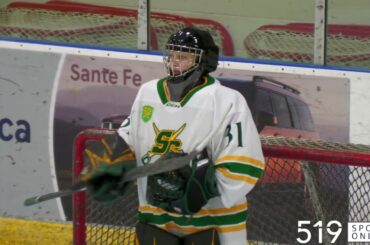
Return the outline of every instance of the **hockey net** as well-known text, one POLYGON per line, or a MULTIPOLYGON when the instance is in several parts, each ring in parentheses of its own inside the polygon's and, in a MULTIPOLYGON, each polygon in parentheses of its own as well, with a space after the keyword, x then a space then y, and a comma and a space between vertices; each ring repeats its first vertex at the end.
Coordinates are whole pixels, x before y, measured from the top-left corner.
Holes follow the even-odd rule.
MULTIPOLYGON (((321 220, 324 225, 333 220, 340 222, 343 229, 335 244, 347 244, 347 222, 370 222, 370 172, 370 146, 350 144, 346 144, 290 138, 267 136, 261 136, 262 145, 267 164, 264 175, 248 197, 248 219, 247 224, 249 244, 296 244, 298 220, 308 220, 314 223, 321 220), (298 177, 292 166, 301 165, 299 174, 303 176, 298 177), (293 180, 291 176, 300 179, 293 180)), ((93 201, 86 192, 74 193, 73 200, 74 244, 134 244, 135 234, 135 226, 137 222, 138 204, 135 184, 131 185, 127 194, 119 201, 110 205, 102 205, 93 201)), ((76 137, 74 147, 75 151, 74 178, 78 177, 85 166, 83 152, 88 144, 107 136, 112 135, 114 131, 102 129, 90 129, 82 132, 76 137)), ((311 226, 312 244, 317 244, 319 240, 317 229, 311 226)), ((320 239, 329 244, 333 238, 325 235, 320 239)))
MULTIPOLYGON (((122 48, 137 49, 138 30, 137 10, 133 9, 103 6, 60 0, 53 0, 45 3, 13 2, 5 8, 0 9, 0 36, 36 40, 88 45, 93 46, 100 46, 114 48, 122 48)), ((150 23, 150 36, 151 50, 164 50, 166 42, 171 34, 185 27, 194 26, 208 30, 212 35, 216 43, 220 48, 220 54, 227 56, 233 56, 233 46, 231 38, 226 29, 219 23, 213 20, 192 18, 186 18, 181 16, 164 13, 152 12, 150 23)))
MULTIPOLYGON (((314 45, 314 25, 309 23, 290 23, 285 25, 266 25, 261 27, 247 35, 244 41, 244 46, 250 58, 279 60, 306 63, 313 63, 314 45)), ((360 25, 344 25, 328 24, 327 45, 327 63, 331 65, 347 66, 370 67, 370 26, 360 25)))

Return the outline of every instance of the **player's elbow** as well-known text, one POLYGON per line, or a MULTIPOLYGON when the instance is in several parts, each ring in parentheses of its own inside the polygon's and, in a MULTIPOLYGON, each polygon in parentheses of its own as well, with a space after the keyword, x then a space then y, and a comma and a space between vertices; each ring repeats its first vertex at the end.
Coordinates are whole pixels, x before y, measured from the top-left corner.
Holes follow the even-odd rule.
POLYGON ((246 188, 246 186, 227 186, 219 187, 221 193, 220 197, 222 204, 225 208, 230 208, 245 201, 246 199, 246 195, 251 189, 250 187, 246 188))

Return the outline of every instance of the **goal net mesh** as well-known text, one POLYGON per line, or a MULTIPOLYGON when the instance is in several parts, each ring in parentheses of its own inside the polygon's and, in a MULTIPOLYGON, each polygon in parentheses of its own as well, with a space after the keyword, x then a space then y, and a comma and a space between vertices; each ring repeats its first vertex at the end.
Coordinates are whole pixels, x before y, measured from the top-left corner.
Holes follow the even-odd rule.
MULTIPOLYGON (((137 49, 138 35, 138 31, 137 10, 124 8, 112 7, 78 3, 59 0, 56 0, 43 3, 13 2, 5 8, 0 8, 0 36, 25 39, 57 42, 119 48, 137 49)), ((187 18, 177 15, 162 13, 152 12, 150 18, 150 36, 151 50, 164 50, 167 41, 170 35, 185 27, 192 26, 207 30, 211 33, 216 43, 220 48, 220 54, 226 56, 233 56, 233 47, 231 38, 227 30, 219 23, 213 20, 194 18, 187 18)))
MULTIPOLYGON (((290 23, 285 25, 266 25, 261 27, 247 35, 244 41, 244 46, 247 52, 247 56, 252 58, 277 60, 306 63, 313 63, 314 45, 314 25, 307 23, 290 23)), ((327 63, 331 65, 347 66, 370 67, 370 26, 360 25, 338 25, 332 24, 328 25, 327 40, 327 63)))
MULTIPOLYGON (((347 230, 346 223, 351 222, 370 222, 370 206, 369 202, 370 192, 370 147, 365 145, 347 144, 269 136, 260 136, 267 165, 264 174, 256 186, 248 196, 248 217, 247 224, 249 244, 296 244, 298 220, 308 220, 312 222, 322 221, 324 225, 333 220, 339 221, 342 225, 343 230, 335 244, 347 244, 347 230)), ((85 192, 75 193, 73 197, 73 206, 74 240, 75 244, 134 244, 138 210, 138 203, 135 182, 129 188, 128 193, 120 200, 110 205, 102 205, 91 200, 85 192)), ((114 131, 99 129, 91 129, 84 131, 77 136, 75 142, 75 155, 74 176, 77 178, 86 165, 83 156, 83 151, 89 143, 111 135, 114 131)), ((312 241, 319 241, 317 228, 311 227, 312 241)), ((323 236, 323 242, 330 243, 333 237, 323 236)))

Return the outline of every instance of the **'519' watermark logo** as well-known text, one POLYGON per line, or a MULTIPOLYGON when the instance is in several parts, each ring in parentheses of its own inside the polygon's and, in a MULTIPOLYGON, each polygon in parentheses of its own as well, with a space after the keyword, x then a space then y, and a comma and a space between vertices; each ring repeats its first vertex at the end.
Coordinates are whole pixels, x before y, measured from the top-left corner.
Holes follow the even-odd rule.
MULTIPOLYGON (((317 228, 318 235, 318 239, 317 243, 319 244, 323 243, 323 235, 326 239, 325 242, 330 242, 326 240, 330 240, 332 244, 336 242, 340 235, 342 231, 342 225, 339 221, 333 220, 329 222, 328 222, 325 228, 325 235, 323 232, 323 222, 319 221, 312 225, 312 227, 317 228), (327 236, 328 233, 331 236, 327 236)), ((296 240, 301 244, 305 244, 311 241, 312 235, 310 229, 306 228, 307 226, 311 225, 311 222, 307 220, 301 220, 303 221, 298 221, 298 237, 296 240)))

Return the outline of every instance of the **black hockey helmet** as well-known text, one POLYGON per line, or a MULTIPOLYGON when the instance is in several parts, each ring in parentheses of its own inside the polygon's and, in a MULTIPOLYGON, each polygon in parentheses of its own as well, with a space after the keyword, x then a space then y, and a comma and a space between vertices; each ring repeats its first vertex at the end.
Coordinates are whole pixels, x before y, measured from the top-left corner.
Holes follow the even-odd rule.
POLYGON ((171 77, 182 77, 185 79, 192 73, 197 69, 200 71, 200 75, 204 75, 209 73, 217 69, 219 52, 219 48, 215 43, 212 37, 208 31, 202 30, 192 27, 186 27, 175 33, 170 36, 166 45, 166 51, 164 55, 164 61, 167 71, 168 75, 171 77), (195 60, 193 66, 177 75, 173 73, 170 61, 170 57, 169 55, 171 51, 189 52, 195 55, 195 60))

